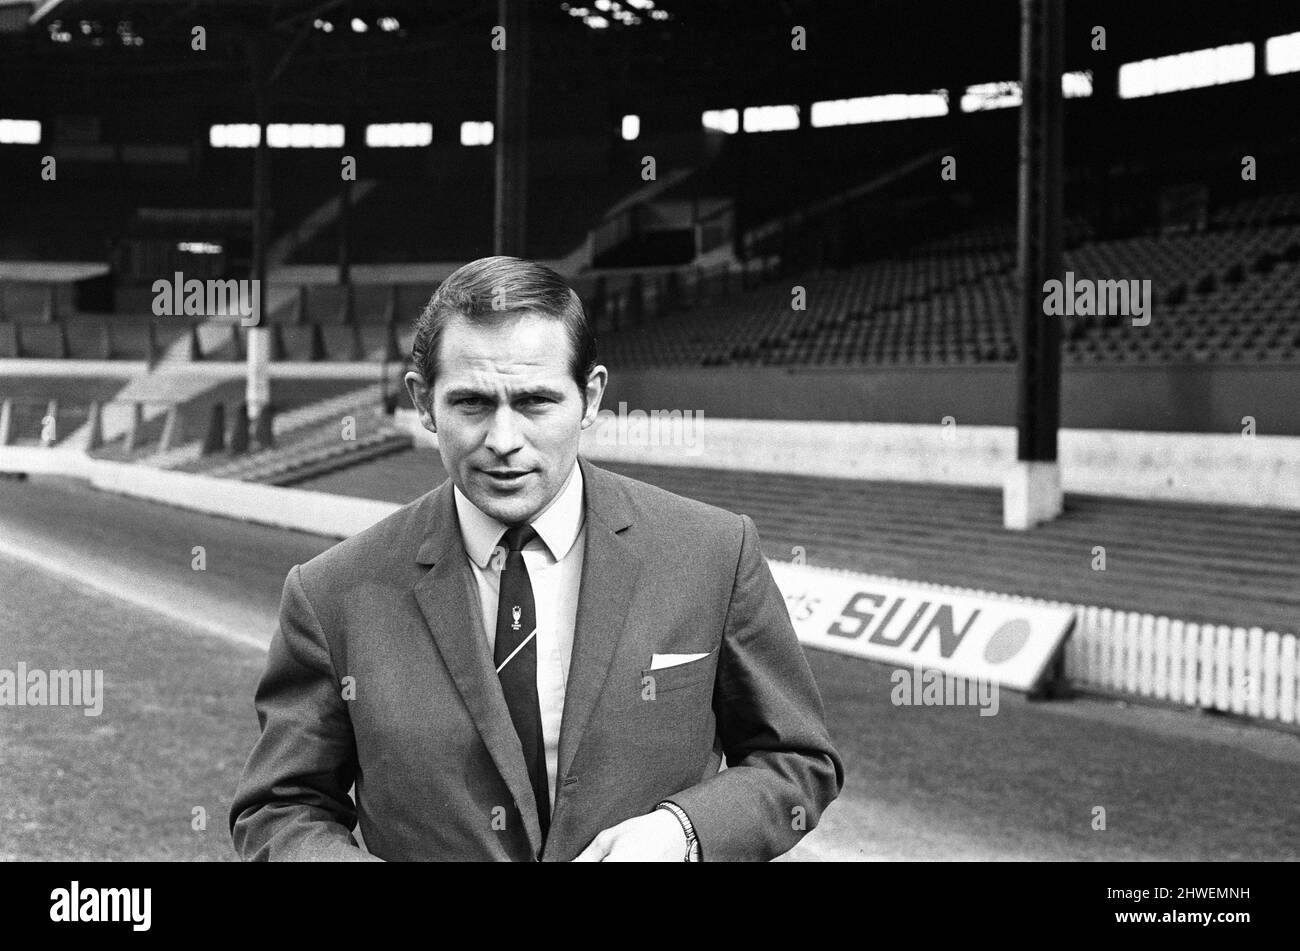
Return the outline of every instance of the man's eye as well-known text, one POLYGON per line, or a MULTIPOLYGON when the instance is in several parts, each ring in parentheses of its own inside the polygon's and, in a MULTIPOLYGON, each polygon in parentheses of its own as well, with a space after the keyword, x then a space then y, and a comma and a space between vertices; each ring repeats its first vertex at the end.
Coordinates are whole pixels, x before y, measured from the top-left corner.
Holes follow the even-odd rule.
POLYGON ((468 408, 477 408, 485 405, 485 401, 483 399, 475 397, 468 398, 461 398, 456 401, 456 405, 468 408))
POLYGON ((523 398, 522 402, 529 405, 535 405, 548 404, 554 401, 549 398, 540 396, 531 396, 523 398))

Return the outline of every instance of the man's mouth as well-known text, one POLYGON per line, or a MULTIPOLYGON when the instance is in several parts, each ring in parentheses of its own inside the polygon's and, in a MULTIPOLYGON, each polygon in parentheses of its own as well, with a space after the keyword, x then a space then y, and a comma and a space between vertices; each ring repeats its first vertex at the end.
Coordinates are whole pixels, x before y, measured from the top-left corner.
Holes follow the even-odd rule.
POLYGON ((516 483, 531 472, 531 470, 515 469, 500 469, 496 470, 479 470, 489 477, 492 482, 502 485, 510 485, 516 483))

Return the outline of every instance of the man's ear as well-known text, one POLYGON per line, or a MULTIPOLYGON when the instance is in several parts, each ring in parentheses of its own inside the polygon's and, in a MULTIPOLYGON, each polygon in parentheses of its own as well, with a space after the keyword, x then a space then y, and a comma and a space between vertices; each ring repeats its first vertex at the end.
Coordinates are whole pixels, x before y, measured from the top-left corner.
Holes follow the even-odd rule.
POLYGON ((415 371, 408 371, 404 377, 404 382, 412 403, 419 415, 421 425, 430 432, 436 434, 436 422, 432 414, 432 391, 421 374, 415 371))
POLYGON ((602 365, 596 365, 589 375, 586 388, 584 392, 585 402, 585 409, 581 424, 582 429, 588 429, 597 419, 608 378, 607 369, 602 365))

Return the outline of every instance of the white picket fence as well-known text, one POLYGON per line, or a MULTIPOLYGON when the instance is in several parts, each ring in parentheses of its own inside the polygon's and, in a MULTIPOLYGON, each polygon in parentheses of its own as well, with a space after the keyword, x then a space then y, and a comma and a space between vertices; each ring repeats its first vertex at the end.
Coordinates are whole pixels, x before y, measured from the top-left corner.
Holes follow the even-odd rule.
POLYGON ((1195 624, 1147 614, 1076 605, 1076 626, 1065 647, 1065 672, 1071 682, 1170 702, 1292 724, 1300 721, 1300 643, 1295 635, 1223 625, 1195 624))

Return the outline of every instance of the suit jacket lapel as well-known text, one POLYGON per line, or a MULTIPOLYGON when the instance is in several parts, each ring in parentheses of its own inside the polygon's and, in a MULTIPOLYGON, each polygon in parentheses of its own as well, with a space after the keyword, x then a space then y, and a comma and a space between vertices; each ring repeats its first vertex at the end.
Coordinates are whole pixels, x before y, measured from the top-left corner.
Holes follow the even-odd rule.
POLYGON ((624 631, 626 617, 638 580, 641 561, 627 540, 618 534, 633 524, 631 507, 618 484, 604 471, 593 467, 580 457, 585 484, 586 544, 570 666, 567 679, 558 755, 557 809, 563 800, 562 783, 576 754, 593 709, 609 673, 612 657, 624 631))
POLYGON ((541 851, 541 835, 536 805, 520 743, 509 714, 483 631, 483 622, 476 584, 460 535, 450 479, 430 494, 430 514, 426 534, 417 556, 419 563, 433 565, 414 586, 414 595, 446 665, 493 760, 518 805, 534 856, 541 851))

